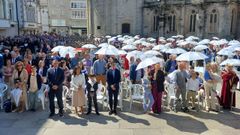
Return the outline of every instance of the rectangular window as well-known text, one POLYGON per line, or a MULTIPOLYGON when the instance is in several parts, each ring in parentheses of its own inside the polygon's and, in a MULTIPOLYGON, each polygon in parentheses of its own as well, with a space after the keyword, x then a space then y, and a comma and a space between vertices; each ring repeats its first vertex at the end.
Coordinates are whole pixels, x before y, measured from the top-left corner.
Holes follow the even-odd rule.
POLYGON ((71 9, 86 9, 87 8, 87 4, 86 1, 74 1, 72 2, 71 3, 71 9))
POLYGON ((168 17, 169 30, 170 32, 174 32, 175 30, 175 26, 176 16, 174 15, 172 15, 168 17))
POLYGON ((27 21, 30 22, 35 22, 36 21, 35 18, 35 8, 33 7, 28 7, 26 10, 27 14, 26 12, 27 17, 27 21))
POLYGON ((153 20, 154 18, 153 23, 153 31, 155 31, 156 23, 156 16, 154 16, 153 20))
POLYGON ((86 15, 86 10, 75 10, 73 11, 72 12, 72 19, 86 19, 87 18, 86 15))
POLYGON ((14 14, 13 7, 13 3, 9 3, 9 20, 12 20, 13 22, 14 18, 14 14))
POLYGON ((192 32, 195 32, 196 28, 196 14, 194 14, 190 16, 190 30, 188 31, 192 32))
POLYGON ((176 16, 174 14, 173 19, 173 31, 175 31, 175 26, 176 20, 176 16))

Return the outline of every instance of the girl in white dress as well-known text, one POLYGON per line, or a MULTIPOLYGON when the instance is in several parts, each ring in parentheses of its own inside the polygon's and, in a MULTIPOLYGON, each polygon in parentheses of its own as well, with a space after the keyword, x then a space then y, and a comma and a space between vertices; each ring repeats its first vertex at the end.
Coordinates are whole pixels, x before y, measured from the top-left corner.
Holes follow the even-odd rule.
POLYGON ((71 81, 71 85, 73 89, 72 104, 73 107, 75 107, 75 111, 77 115, 79 115, 84 113, 83 107, 85 104, 86 99, 85 98, 85 77, 82 73, 81 75, 81 68, 78 66, 76 66, 73 71, 73 73, 71 81), (78 107, 80 107, 80 111, 79 110, 78 112, 78 107), (80 114, 78 113, 80 112, 80 114))

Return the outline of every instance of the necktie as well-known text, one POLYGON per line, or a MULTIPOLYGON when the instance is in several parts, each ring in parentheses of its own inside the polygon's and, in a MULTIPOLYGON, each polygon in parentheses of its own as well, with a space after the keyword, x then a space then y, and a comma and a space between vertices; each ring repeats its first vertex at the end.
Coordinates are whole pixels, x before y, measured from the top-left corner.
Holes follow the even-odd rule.
POLYGON ((56 80, 57 77, 57 68, 55 68, 54 76, 56 80))
POLYGON ((113 69, 113 73, 112 71, 113 75, 113 79, 115 76, 115 66, 113 69))

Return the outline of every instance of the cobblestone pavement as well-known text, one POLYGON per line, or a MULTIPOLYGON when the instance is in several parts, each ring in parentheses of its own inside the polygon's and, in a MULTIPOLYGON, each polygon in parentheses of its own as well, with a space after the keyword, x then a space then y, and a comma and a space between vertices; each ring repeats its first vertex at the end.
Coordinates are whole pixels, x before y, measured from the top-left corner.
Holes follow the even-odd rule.
POLYGON ((118 116, 109 116, 106 111, 101 111, 101 116, 96 116, 94 113, 89 116, 85 116, 79 117, 69 111, 67 111, 62 119, 56 116, 52 119, 48 119, 48 110, 43 111, 42 112, 40 108, 37 112, 11 113, 0 112, 0 135, 168 135, 194 134, 213 135, 235 135, 240 134, 240 91, 237 94, 237 107, 232 111, 222 111, 218 113, 214 112, 206 113, 208 112, 202 111, 198 112, 194 111, 187 113, 183 113, 181 112, 175 113, 166 109, 164 112, 159 115, 155 115, 141 114, 142 110, 140 104, 134 106, 133 112, 126 111, 128 103, 125 103, 126 105, 123 112, 119 112, 118 116))

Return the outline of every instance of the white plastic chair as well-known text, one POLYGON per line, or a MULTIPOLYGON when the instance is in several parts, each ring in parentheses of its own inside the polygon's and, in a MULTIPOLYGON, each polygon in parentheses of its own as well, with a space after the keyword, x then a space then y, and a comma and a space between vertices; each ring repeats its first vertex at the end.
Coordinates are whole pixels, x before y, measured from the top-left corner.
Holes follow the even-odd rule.
POLYGON ((49 88, 48 85, 44 84, 42 84, 41 88, 37 93, 38 98, 40 101, 42 105, 42 109, 45 110, 45 100, 46 96, 45 98, 46 92, 48 92, 49 88))
POLYGON ((7 93, 8 86, 6 84, 2 83, 0 83, 0 97, 1 109, 3 109, 3 107, 4 99, 3 101, 6 91, 7 93))
POLYGON ((103 111, 105 108, 104 101, 105 101, 107 97, 106 96, 106 91, 107 91, 105 86, 104 85, 100 83, 99 85, 98 83, 97 97, 97 101, 101 101, 99 102, 103 105, 102 106, 103 111))
POLYGON ((130 112, 132 109, 133 100, 142 101, 143 101, 144 95, 142 94, 144 94, 143 90, 144 92, 144 87, 140 84, 134 84, 132 85, 133 91, 130 92, 130 112))
POLYGON ((124 85, 123 90, 126 90, 126 92, 125 95, 126 93, 125 97, 129 97, 131 92, 133 88, 132 82, 128 79, 125 79, 124 83, 123 87, 124 85))
POLYGON ((168 102, 171 109, 173 109, 174 100, 176 99, 175 94, 175 85, 170 83, 168 83, 166 87, 168 98, 168 102))
MULTIPOLYGON (((67 91, 69 91, 68 87, 67 86, 63 86, 62 96, 63 104, 63 108, 65 112, 67 108, 66 105, 66 99, 67 91)), ((54 102, 57 102, 57 98, 55 96, 54 102)))

